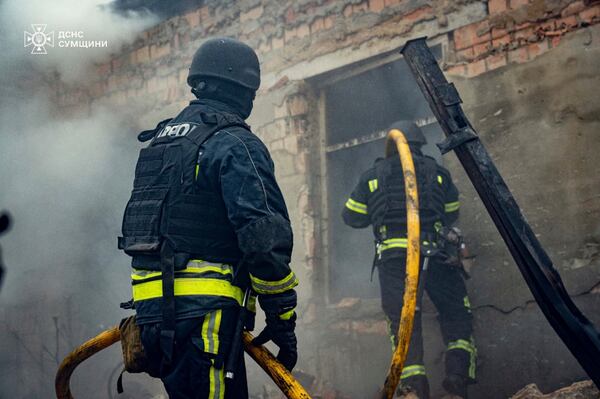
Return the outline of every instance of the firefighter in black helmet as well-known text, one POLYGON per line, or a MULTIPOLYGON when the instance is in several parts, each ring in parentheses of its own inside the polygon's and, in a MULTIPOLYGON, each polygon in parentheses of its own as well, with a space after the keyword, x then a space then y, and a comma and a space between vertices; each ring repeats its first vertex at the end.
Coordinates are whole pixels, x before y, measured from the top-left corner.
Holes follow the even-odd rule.
POLYGON ((132 282, 134 306, 144 349, 149 359, 151 375, 161 378, 170 398, 248 398, 242 352, 236 360, 235 380, 225 382, 224 367, 233 341, 241 339, 234 331, 245 291, 250 293, 249 308, 256 297, 266 315, 266 328, 257 338, 258 344, 271 340, 279 347, 278 359, 291 371, 297 360, 295 329, 296 286, 299 282, 289 266, 292 249, 292 233, 285 202, 274 176, 274 165, 266 147, 244 121, 250 115, 256 91, 260 84, 259 61, 254 51, 245 44, 231 38, 214 38, 206 41, 194 55, 187 80, 196 98, 174 118, 162 122, 154 129, 140 133, 139 140, 150 142, 139 154, 132 194, 125 211, 120 248, 132 257, 132 282))
MULTIPOLYGON (((454 251, 443 249, 459 231, 450 227, 457 220, 459 209, 458 192, 447 169, 437 164, 434 159, 423 155, 421 148, 427 141, 416 123, 408 121, 398 121, 389 128, 401 130, 407 139, 414 161, 418 187, 422 248, 437 254, 429 259, 425 283, 425 289, 438 311, 443 338, 447 346, 445 358, 446 376, 443 385, 449 393, 462 398, 466 397, 468 384, 474 382, 476 349, 472 337, 472 317, 464 279, 464 271, 449 253, 454 251)), ((389 323, 392 344, 395 348, 403 300, 407 241, 406 208, 403 173, 397 152, 393 151, 383 159, 378 159, 373 167, 363 173, 345 205, 342 216, 346 224, 354 228, 365 228, 372 225, 376 243, 376 255, 374 267, 378 269, 380 283, 382 307, 389 323)), ((414 326, 408 354, 401 377, 401 392, 409 396, 429 399, 429 387, 423 361, 423 346, 420 309, 415 315, 414 326)))

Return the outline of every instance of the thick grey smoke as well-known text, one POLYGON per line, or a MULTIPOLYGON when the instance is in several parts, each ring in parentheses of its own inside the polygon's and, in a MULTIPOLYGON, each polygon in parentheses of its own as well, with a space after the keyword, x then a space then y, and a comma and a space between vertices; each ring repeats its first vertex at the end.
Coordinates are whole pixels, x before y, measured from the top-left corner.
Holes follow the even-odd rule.
MULTIPOLYGON (((119 302, 129 299, 127 259, 116 250, 116 243, 122 210, 127 199, 136 150, 135 131, 126 116, 111 109, 94 108, 92 114, 68 118, 56 113, 49 84, 57 79, 71 85, 83 83, 91 66, 135 39, 136 34, 155 23, 154 16, 138 14, 117 15, 110 12, 105 2, 65 0, 49 2, 38 0, 26 2, 9 0, 0 3, 0 33, 2 38, 0 64, 0 127, 0 208, 8 209, 14 217, 14 229, 1 240, 7 271, 0 297, 0 397, 23 398, 53 397, 53 381, 58 362, 75 346, 118 321, 125 313, 118 308, 119 302), (59 48, 55 36, 55 47, 47 47, 47 55, 31 55, 31 47, 24 48, 23 33, 31 30, 30 24, 47 24, 47 31, 83 32, 83 40, 107 41, 107 48, 59 48)), ((106 381, 118 365, 116 348, 81 368, 73 379, 75 397, 108 398, 106 381)))

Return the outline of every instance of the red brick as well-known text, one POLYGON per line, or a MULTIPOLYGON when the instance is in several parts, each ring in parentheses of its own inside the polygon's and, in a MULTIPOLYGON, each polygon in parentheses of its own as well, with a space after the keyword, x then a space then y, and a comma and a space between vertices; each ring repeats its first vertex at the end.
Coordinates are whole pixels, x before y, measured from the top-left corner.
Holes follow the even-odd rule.
POLYGON ((313 34, 319 31, 324 29, 324 19, 320 17, 318 17, 312 22, 310 26, 310 30, 311 34, 313 34))
POLYGON ((565 8, 562 10, 561 15, 562 17, 566 17, 568 16, 577 14, 585 9, 585 5, 584 1, 580 0, 570 4, 565 8))
POLYGON ((572 16, 565 17, 560 19, 556 21, 556 25, 557 29, 571 28, 576 27, 578 26, 578 22, 576 16, 574 15, 570 15, 572 16))
POLYGON ((369 10, 373 12, 379 12, 385 8, 384 0, 369 0, 369 10))
POLYGON ((474 53, 474 57, 477 58, 481 56, 485 55, 489 52, 492 47, 491 41, 486 43, 478 44, 473 47, 474 53))
POLYGON ((459 60, 464 60, 469 61, 473 59, 474 57, 474 51, 473 47, 471 47, 466 49, 458 51, 456 53, 459 60))
POLYGON ((170 43, 166 43, 165 45, 160 46, 156 45, 152 45, 150 48, 150 58, 153 60, 157 60, 164 57, 168 56, 170 53, 170 43))
POLYGON ((524 41, 526 42, 535 35, 535 29, 532 27, 528 27, 528 28, 517 31, 514 35, 514 39, 517 41, 524 41))
POLYGON ((487 41, 491 40, 491 35, 489 32, 479 36, 478 32, 487 25, 487 21, 483 21, 483 22, 471 24, 457 29, 454 32, 454 36, 455 48, 458 50, 472 46, 472 45, 481 43, 487 41))
POLYGON ((189 28, 194 28, 200 25, 200 14, 197 10, 185 14, 184 17, 187 20, 189 28))
POLYGON ((308 24, 301 24, 303 25, 299 25, 296 29, 296 35, 298 38, 302 38, 310 35, 310 29, 308 24))
POLYGON ((562 38, 562 36, 558 35, 560 36, 555 36, 550 39, 550 43, 552 48, 554 48, 558 46, 559 45, 562 38))
POLYGON ((178 81, 180 85, 184 85, 187 83, 187 79, 188 73, 189 72, 188 68, 181 68, 178 73, 178 81))
POLYGON ((514 31, 516 31, 530 27, 532 24, 529 22, 524 22, 524 23, 517 25, 516 26, 513 30, 514 31))
POLYGON ((433 16, 433 11, 431 7, 430 6, 426 6, 413 11, 403 17, 403 21, 411 23, 413 23, 421 21, 429 17, 433 16))
POLYGON ((471 77, 479 75, 485 72, 486 70, 486 65, 484 60, 480 60, 469 64, 467 64, 467 76, 471 77))
POLYGON ((353 13, 364 12, 368 10, 368 3, 365 1, 361 2, 361 3, 353 5, 353 13))
POLYGON ((600 20, 600 5, 596 5, 594 6, 589 8, 581 12, 580 13, 579 15, 582 22, 591 23, 595 20, 600 20))
POLYGON ((258 51, 263 54, 265 54, 272 50, 271 43, 268 39, 263 39, 265 40, 262 40, 258 48, 258 51))
POLYGON ((492 35, 492 39, 494 39, 498 38, 507 34, 509 32, 505 29, 499 28, 492 28, 491 35, 492 35))
POLYGON ((251 20, 255 20, 262 16, 264 9, 262 5, 253 8, 247 11, 240 14, 240 22, 246 22, 251 20))
POLYGON ((528 61, 529 59, 528 50, 528 46, 524 46, 508 52, 508 62, 511 63, 523 63, 528 61))
POLYGON ((334 23, 334 18, 333 16, 329 16, 325 18, 324 23, 324 27, 325 29, 329 29, 333 27, 334 23))
POLYGON ((211 21, 210 14, 210 10, 208 6, 204 6, 198 9, 198 13, 200 17, 201 22, 205 25, 210 19, 211 21))
POLYGON ((462 64, 458 65, 455 65, 450 67, 445 70, 445 74, 450 75, 458 76, 462 76, 466 75, 466 65, 462 64))
POLYGON ((136 50, 135 55, 135 62, 138 63, 142 63, 148 61, 150 56, 149 48, 147 45, 136 50))
POLYGON ((282 37, 273 37, 272 40, 272 47, 274 50, 282 48, 284 45, 284 38, 282 37))
POLYGON ((400 0, 384 0, 384 3, 386 7, 388 7, 396 5, 400 3, 402 1, 400 0))
POLYGON ((285 19, 287 24, 293 23, 296 19, 296 14, 292 7, 288 8, 286 12, 285 19))
POLYGON ((538 56, 547 51, 549 47, 548 45, 548 41, 545 40, 537 43, 533 43, 528 46, 528 50, 530 57, 530 59, 533 59, 538 56))
POLYGON ((488 3, 488 8, 489 14, 494 14, 503 12, 507 10, 507 0, 489 0, 488 3))
POLYGON ((343 10, 343 15, 347 18, 351 16, 353 12, 353 10, 352 5, 347 5, 343 10))
POLYGON ((285 43, 289 43, 291 41, 297 36, 295 27, 284 31, 284 37, 285 43))
POLYGON ((503 46, 510 44, 511 40, 510 35, 506 35, 492 41, 492 46, 495 48, 503 46))
POLYGON ((502 53, 495 55, 489 57, 485 59, 486 64, 487 68, 488 71, 499 68, 506 65, 507 63, 507 56, 505 52, 502 52, 502 53))
POLYGON ((522 6, 526 5, 530 2, 527 0, 510 0, 510 7, 511 9, 515 9, 522 6))
POLYGON ((556 20, 551 20, 543 23, 538 26, 538 30, 540 28, 545 31, 551 31, 555 29, 556 28, 555 21, 556 20))

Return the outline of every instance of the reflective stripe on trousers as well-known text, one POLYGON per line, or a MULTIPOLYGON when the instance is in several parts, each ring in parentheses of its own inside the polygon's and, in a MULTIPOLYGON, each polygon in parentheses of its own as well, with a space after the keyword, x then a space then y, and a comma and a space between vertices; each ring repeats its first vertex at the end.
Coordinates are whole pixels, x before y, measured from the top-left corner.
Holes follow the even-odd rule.
POLYGON ((421 375, 426 376, 425 366, 420 364, 415 364, 417 365, 409 365, 404 367, 401 374, 401 379, 405 379, 416 376, 421 375))
POLYGON ((454 350, 462 350, 466 351, 469 355, 469 365, 468 374, 470 378, 475 379, 476 375, 476 365, 477 349, 476 349, 473 337, 471 337, 470 341, 459 339, 455 341, 450 341, 448 344, 447 351, 454 350))

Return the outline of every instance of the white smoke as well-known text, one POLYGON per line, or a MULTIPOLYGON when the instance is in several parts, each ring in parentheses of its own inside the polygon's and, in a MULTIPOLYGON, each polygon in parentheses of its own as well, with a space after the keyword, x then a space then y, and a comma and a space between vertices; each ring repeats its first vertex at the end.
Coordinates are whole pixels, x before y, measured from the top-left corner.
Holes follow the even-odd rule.
MULTIPOLYGON (((83 83, 95 73, 94 64, 109 59, 110 53, 117 53, 158 19, 150 15, 132 14, 125 16, 112 13, 106 1, 78 1, 74 0, 42 1, 3 0, 0 4, 0 88, 0 209, 8 209, 14 218, 14 227, 1 241, 7 271, 0 295, 0 397, 29 398, 53 397, 53 378, 58 362, 75 346, 118 321, 124 314, 118 307, 119 302, 129 298, 128 261, 115 247, 122 213, 130 189, 137 148, 134 126, 137 122, 114 110, 95 107, 89 115, 64 116, 57 112, 50 83, 66 83, 73 86, 83 83), (24 47, 24 31, 31 31, 31 24, 47 24, 46 32, 55 32, 55 47, 46 46, 46 55, 31 55, 31 47, 24 47), (107 41, 107 48, 62 48, 57 45, 59 31, 82 32, 83 37, 74 40, 107 41)), ((72 380, 76 397, 107 398, 106 381, 120 358, 114 352, 112 356, 102 355, 89 366, 82 367, 72 380)))
POLYGON ((110 12, 110 1, 102 0, 57 0, 53 1, 39 0, 20 1, 16 0, 4 0, 0 5, 0 31, 2 39, 2 54, 0 65, 3 71, 8 66, 13 74, 24 60, 39 71, 47 73, 55 70, 63 81, 74 82, 84 77, 90 65, 103 60, 111 53, 118 53, 122 45, 132 42, 138 33, 156 23, 158 19, 154 16, 139 12, 130 12, 126 15, 110 12), (24 48, 24 32, 32 32, 31 24, 46 24, 46 33, 54 32, 54 47, 46 46, 47 55, 31 55, 31 47, 24 48), (107 42, 108 47, 78 48, 59 47, 59 32, 81 32, 84 36, 74 40, 107 42))

